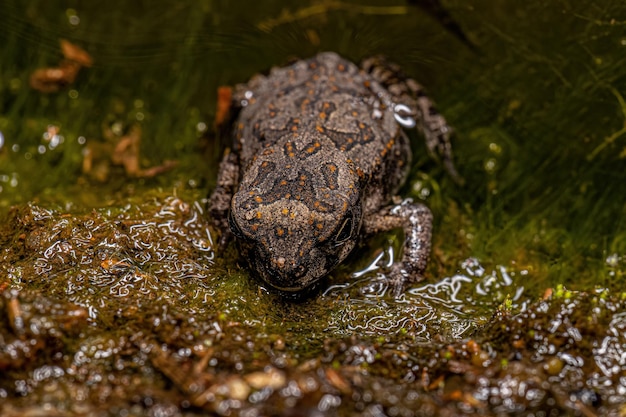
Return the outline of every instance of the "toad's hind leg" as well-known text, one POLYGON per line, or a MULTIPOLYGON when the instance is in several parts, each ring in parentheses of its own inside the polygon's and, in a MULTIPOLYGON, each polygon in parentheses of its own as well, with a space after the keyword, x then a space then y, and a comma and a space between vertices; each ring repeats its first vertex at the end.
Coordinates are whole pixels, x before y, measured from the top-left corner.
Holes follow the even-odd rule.
POLYGON ((436 108, 433 101, 427 96, 422 86, 412 79, 406 76, 398 65, 388 62, 384 57, 376 56, 363 61, 361 65, 362 69, 380 83, 391 95, 393 100, 394 112, 399 123, 406 127, 412 127, 411 123, 414 119, 420 133, 424 136, 427 148, 432 157, 439 157, 450 176, 458 183, 463 183, 463 180, 457 172, 453 162, 452 149, 450 139, 453 130, 436 108))

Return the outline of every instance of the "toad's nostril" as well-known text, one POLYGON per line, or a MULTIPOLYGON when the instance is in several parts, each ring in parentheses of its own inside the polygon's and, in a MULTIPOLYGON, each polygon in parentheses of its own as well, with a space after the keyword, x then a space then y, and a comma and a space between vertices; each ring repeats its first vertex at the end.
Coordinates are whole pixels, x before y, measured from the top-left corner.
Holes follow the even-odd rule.
POLYGON ((278 278, 282 280, 292 280, 306 275, 307 271, 307 267, 294 260, 289 260, 284 257, 278 257, 271 260, 270 265, 272 265, 266 268, 266 269, 269 274, 278 278))

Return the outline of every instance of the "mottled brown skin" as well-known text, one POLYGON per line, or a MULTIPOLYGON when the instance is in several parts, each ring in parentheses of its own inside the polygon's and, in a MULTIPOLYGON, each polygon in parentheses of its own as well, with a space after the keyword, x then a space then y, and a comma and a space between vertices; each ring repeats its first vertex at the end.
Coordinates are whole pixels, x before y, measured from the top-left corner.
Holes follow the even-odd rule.
POLYGON ((396 294, 409 282, 420 281, 429 256, 432 215, 424 205, 407 201, 398 206, 385 207, 406 177, 411 155, 409 141, 398 121, 416 119, 431 152, 437 151, 453 173, 447 125, 415 82, 401 77, 393 66, 374 59, 365 62, 362 69, 332 53, 322 53, 310 59, 299 61, 288 67, 274 68, 268 76, 256 76, 248 83, 237 87, 233 96, 235 109, 240 111, 234 127, 234 148, 227 151, 221 164, 217 187, 211 198, 211 214, 226 235, 229 229, 237 239, 243 256, 261 279, 278 290, 288 292, 300 291, 317 282, 348 256, 363 235, 403 227, 406 237, 403 259, 392 266, 389 276, 396 294))

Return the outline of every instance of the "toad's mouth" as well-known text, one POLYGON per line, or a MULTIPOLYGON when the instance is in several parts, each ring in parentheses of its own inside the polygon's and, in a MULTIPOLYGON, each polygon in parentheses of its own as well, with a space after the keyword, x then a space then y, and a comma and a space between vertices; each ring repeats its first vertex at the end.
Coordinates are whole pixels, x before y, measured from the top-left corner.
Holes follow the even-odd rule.
POLYGON ((276 285, 277 284, 267 281, 269 280, 265 280, 263 281, 272 287, 272 288, 281 292, 292 293, 297 293, 305 290, 308 287, 296 286, 288 287, 276 285))
POLYGON ((318 278, 310 280, 305 284, 300 284, 282 285, 273 280, 265 279, 268 277, 260 277, 260 285, 266 284, 272 291, 284 298, 296 301, 302 301, 318 293, 327 283, 327 275, 324 275, 318 278))
POLYGON ((311 265, 306 265, 300 259, 300 262, 295 261, 290 263, 291 264, 288 268, 285 262, 275 262, 271 261, 267 262, 257 259, 255 269, 262 280, 272 288, 281 292, 290 293, 296 293, 306 290, 318 281, 325 274, 315 274, 316 268, 311 268, 311 265))
POLYGON ((306 269, 302 266, 300 270, 287 273, 281 273, 263 268, 261 274, 261 278, 263 281, 274 289, 282 292, 293 293, 299 292, 304 290, 318 280, 307 276, 306 269))

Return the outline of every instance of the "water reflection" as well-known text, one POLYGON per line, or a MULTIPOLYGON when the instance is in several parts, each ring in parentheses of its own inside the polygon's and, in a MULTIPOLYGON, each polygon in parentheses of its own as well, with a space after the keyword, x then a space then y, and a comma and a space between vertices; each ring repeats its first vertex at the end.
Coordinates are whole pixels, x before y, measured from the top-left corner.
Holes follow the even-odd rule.
MULTIPOLYGON (((611 378, 619 375, 623 385, 626 385, 626 378, 623 374, 626 363, 626 313, 618 313, 613 316, 609 326, 611 330, 599 345, 593 349, 593 359, 606 378, 611 378)), ((626 394, 626 389, 622 388, 622 395, 626 394)))
POLYGON ((13 221, 15 225, 27 224, 25 233, 18 228, 15 232, 33 255, 32 260, 16 269, 6 263, 1 267, 16 286, 34 285, 38 282, 45 283, 45 293, 56 295, 87 308, 91 319, 98 318, 102 310, 135 308, 152 300, 166 300, 184 308, 197 303, 192 300, 209 300, 215 293, 213 277, 214 251, 213 241, 200 202, 188 203, 175 196, 167 196, 141 205, 128 204, 122 209, 104 209, 83 215, 65 214, 31 205, 15 211, 13 221))
POLYGON ((342 335, 358 334, 364 336, 405 335, 417 341, 430 341, 435 338, 456 339, 470 336, 479 326, 487 321, 501 303, 505 302, 508 309, 523 311, 530 300, 524 299, 524 286, 521 280, 526 279, 527 271, 517 271, 501 265, 485 268, 477 258, 469 258, 462 262, 459 272, 452 276, 412 285, 399 298, 388 297, 390 288, 384 272, 393 262, 394 252, 392 247, 388 247, 376 256, 371 263, 361 270, 353 273, 350 282, 330 286, 324 293, 324 297, 342 300, 345 306, 329 318, 327 331, 342 335))

